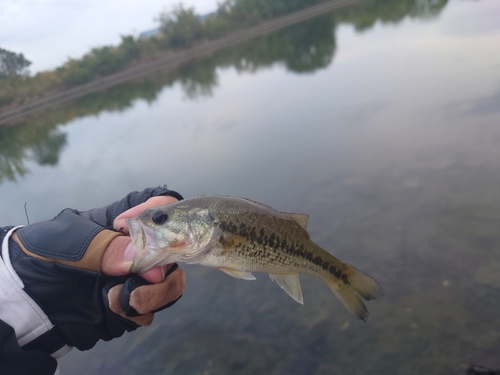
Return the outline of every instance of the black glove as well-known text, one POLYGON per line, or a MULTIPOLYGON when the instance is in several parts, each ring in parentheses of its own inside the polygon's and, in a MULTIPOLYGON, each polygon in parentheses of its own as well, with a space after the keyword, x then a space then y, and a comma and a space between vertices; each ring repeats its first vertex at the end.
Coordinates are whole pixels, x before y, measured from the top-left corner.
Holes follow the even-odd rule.
POLYGON ((167 195, 182 199, 179 194, 164 188, 156 188, 130 194, 125 198, 106 207, 81 213, 67 208, 51 221, 37 223, 18 229, 9 240, 10 257, 13 267, 25 285, 25 291, 43 310, 55 326, 60 337, 65 343, 83 350, 92 348, 99 339, 107 341, 120 336, 126 331, 131 331, 142 325, 149 325, 153 318, 153 313, 171 305, 179 299, 184 288, 185 279, 182 270, 174 264, 169 268, 163 281, 152 285, 137 275, 109 276, 102 272, 101 265, 105 252, 113 241, 130 240, 119 232, 112 230, 113 222, 118 215, 154 196, 167 195))

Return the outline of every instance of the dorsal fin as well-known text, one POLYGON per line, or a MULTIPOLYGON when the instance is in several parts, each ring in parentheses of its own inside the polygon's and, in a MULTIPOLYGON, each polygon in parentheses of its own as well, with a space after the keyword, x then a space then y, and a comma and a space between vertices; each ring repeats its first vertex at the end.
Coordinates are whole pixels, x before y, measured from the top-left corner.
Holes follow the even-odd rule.
POLYGON ((305 229, 307 230, 308 221, 310 216, 306 214, 294 213, 284 212, 282 213, 286 214, 291 217, 305 229))

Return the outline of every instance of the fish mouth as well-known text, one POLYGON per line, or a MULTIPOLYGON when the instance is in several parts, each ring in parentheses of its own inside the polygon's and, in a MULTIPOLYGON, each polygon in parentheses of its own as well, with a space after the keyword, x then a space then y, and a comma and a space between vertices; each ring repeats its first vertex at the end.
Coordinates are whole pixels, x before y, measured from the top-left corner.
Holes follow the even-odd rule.
POLYGON ((150 251, 155 249, 156 242, 156 238, 154 230, 145 226, 136 218, 125 219, 126 221, 132 241, 132 246, 135 252, 133 263, 130 270, 133 273, 142 273, 155 266, 156 261, 155 257, 150 254, 150 251))
POLYGON ((144 234, 141 223, 135 218, 130 218, 125 220, 129 231, 130 237, 131 237, 133 246, 136 251, 144 248, 145 244, 144 234))

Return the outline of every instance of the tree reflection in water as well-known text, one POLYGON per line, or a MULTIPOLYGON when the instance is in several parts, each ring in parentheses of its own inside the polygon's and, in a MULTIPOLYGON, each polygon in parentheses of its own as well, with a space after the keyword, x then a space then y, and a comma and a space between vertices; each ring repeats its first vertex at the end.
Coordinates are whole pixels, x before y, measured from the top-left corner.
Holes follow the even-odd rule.
POLYGON ((0 184, 6 180, 15 180, 17 176, 23 176, 29 171, 25 164, 31 160, 41 165, 56 165, 67 141, 65 133, 60 130, 60 126, 83 116, 96 115, 102 112, 124 111, 132 106, 135 100, 140 99, 152 104, 163 89, 179 83, 188 99, 194 99, 205 96, 211 96, 217 84, 217 69, 230 67, 239 72, 256 72, 261 69, 276 65, 284 66, 287 70, 298 74, 311 73, 328 66, 332 63, 336 49, 335 26, 341 23, 353 25, 358 32, 372 27, 377 21, 397 23, 408 17, 429 17, 438 15, 447 3, 447 0, 367 0, 356 6, 329 13, 215 53, 209 57, 193 61, 174 70, 159 70, 147 76, 131 80, 118 86, 77 99, 24 118, 13 126, 0 126, 0 184))

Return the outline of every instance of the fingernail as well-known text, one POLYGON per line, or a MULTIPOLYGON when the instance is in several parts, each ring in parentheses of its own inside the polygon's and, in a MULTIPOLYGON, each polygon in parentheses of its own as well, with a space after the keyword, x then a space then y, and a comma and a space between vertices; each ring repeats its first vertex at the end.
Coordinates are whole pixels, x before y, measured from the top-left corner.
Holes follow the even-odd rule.
POLYGON ((165 279, 166 271, 166 267, 168 266, 162 266, 161 269, 162 276, 162 280, 165 279))

